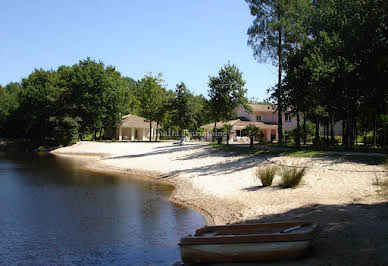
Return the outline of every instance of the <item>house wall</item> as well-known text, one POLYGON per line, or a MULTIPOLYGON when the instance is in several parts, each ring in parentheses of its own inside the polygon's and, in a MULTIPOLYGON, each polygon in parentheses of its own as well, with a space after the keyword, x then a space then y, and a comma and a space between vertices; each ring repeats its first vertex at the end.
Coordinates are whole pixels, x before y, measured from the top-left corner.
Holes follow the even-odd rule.
MULTIPOLYGON (((149 140, 149 134, 150 130, 149 129, 141 128, 121 128, 121 140, 136 140, 145 141, 149 140)), ((116 140, 120 140, 120 128, 117 128, 115 131, 115 138, 116 140)), ((151 134, 153 134, 152 138, 154 141, 155 137, 155 133, 157 131, 153 128, 152 127, 153 133, 151 134)))
MULTIPOLYGON (((342 129, 343 131, 342 126, 342 120, 340 121, 338 121, 334 123, 333 128, 334 132, 334 136, 341 136, 341 138, 343 134, 342 129)), ((323 125, 320 125, 320 136, 323 136, 324 132, 323 125)))
MULTIPOLYGON (((260 122, 271 123, 273 123, 277 124, 277 112, 268 111, 266 112, 261 111, 259 112, 248 113, 243 107, 238 107, 236 111, 237 113, 237 117, 243 117, 250 121, 259 121, 255 118, 257 118, 257 116, 261 116, 261 118, 260 122)), ((285 121, 285 116, 283 111, 282 122, 283 120, 283 132, 287 132, 295 128, 296 128, 297 120, 295 116, 291 117, 291 121, 285 121)), ((303 117, 302 114, 300 118, 302 122, 303 117)))

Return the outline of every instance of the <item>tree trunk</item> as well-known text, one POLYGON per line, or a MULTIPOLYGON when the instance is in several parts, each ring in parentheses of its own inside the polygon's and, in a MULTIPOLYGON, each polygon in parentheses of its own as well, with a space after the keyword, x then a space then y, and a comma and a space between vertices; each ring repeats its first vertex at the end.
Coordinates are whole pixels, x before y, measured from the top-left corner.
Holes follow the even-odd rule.
POLYGON ((316 122, 315 133, 315 144, 319 144, 320 140, 319 129, 319 122, 316 122))
POLYGON ((254 137, 250 137, 250 147, 253 147, 254 139, 254 137))
MULTIPOLYGON (((278 120, 278 142, 279 146, 282 146, 283 142, 282 121, 282 94, 281 92, 282 88, 281 84, 282 78, 282 32, 281 28, 278 32, 278 52, 277 50, 278 56, 278 81, 277 96, 277 100, 278 120)), ((279 21, 280 19, 280 13, 279 15, 279 21)))
POLYGON ((332 116, 330 120, 331 136, 331 142, 334 146, 335 142, 334 129, 334 120, 333 122, 334 118, 332 116))
POLYGON ((346 118, 347 123, 346 128, 346 147, 349 148, 351 147, 351 119, 350 108, 349 99, 348 101, 346 113, 347 117, 346 118))
POLYGON ((374 123, 373 134, 373 142, 372 140, 373 146, 376 146, 377 142, 376 141, 376 130, 377 132, 376 125, 376 115, 375 115, 373 123, 374 123))
POLYGON ((300 148, 300 118, 299 111, 297 111, 297 126, 296 131, 297 129, 296 138, 296 144, 297 148, 300 148))
POLYGON ((303 140, 304 145, 306 145, 307 139, 307 128, 305 115, 303 115, 303 127, 304 131, 303 140))
POLYGON ((216 125, 217 121, 215 121, 214 124, 213 133, 212 140, 214 143, 215 139, 216 129, 216 125))
POLYGON ((227 145, 229 145, 229 132, 227 132, 227 145))
POLYGON ((326 123, 323 123, 323 138, 325 142, 326 140, 326 123))
POLYGON ((101 127, 99 132, 100 136, 99 134, 100 140, 102 140, 102 134, 103 128, 101 127))
POLYGON ((149 141, 150 143, 152 140, 152 121, 150 118, 150 125, 149 132, 150 130, 149 136, 150 134, 149 141))
POLYGON ((156 143, 158 141, 159 129, 159 122, 157 122, 156 132, 155 141, 156 143))
POLYGON ((98 132, 97 128, 95 131, 94 129, 94 133, 93 140, 96 141, 97 137, 97 130, 98 132))
POLYGON ((342 121, 342 145, 345 146, 346 140, 346 130, 345 125, 346 121, 344 118, 342 121))

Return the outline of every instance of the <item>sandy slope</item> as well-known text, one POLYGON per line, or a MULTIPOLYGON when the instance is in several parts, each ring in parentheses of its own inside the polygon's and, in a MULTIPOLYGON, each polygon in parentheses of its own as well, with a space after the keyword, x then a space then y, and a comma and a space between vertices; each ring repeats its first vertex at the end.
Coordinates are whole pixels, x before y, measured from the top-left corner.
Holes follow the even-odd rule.
POLYGON ((217 224, 237 222, 285 212, 311 204, 318 204, 322 205, 360 203, 373 204, 385 201, 378 193, 379 187, 375 185, 376 178, 383 180, 387 178, 387 174, 381 166, 358 162, 352 162, 337 158, 254 157, 250 156, 235 156, 199 143, 192 143, 182 146, 173 146, 170 142, 152 143, 108 143, 80 142, 75 145, 55 150, 54 154, 93 154, 103 156, 103 158, 90 161, 86 167, 90 169, 101 170, 112 170, 146 174, 173 183, 177 188, 173 196, 176 201, 181 202, 200 210, 210 217, 209 222, 217 224), (276 177, 272 186, 263 188, 260 182, 255 176, 255 169, 272 163, 308 167, 307 172, 302 185, 294 189, 283 189, 278 186, 280 176, 276 177))

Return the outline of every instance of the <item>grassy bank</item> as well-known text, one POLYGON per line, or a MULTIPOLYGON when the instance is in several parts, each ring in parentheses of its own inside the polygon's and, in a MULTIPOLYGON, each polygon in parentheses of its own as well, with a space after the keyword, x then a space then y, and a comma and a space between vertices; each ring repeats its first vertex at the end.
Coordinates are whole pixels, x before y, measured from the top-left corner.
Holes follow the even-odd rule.
POLYGON ((232 153, 235 155, 260 156, 280 156, 303 157, 331 157, 342 158, 350 161, 370 163, 382 165, 388 169, 388 156, 384 153, 376 153, 371 151, 367 152, 342 151, 328 150, 299 149, 289 147, 285 147, 263 146, 254 145, 254 147, 250 147, 244 144, 235 144, 229 145, 223 144, 211 143, 210 146, 228 152, 232 153))

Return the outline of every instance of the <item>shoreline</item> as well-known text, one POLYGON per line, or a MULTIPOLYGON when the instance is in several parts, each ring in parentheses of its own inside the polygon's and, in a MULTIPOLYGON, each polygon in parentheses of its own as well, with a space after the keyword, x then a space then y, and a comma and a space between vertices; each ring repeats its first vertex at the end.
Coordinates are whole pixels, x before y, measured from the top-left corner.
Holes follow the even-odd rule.
MULTIPOLYGON (((86 156, 91 159, 86 161, 84 170, 114 173, 153 182, 162 182, 175 187, 168 199, 172 202, 199 211, 209 225, 216 225, 232 223, 262 223, 288 221, 318 221, 321 225, 321 233, 310 255, 300 260, 285 262, 290 265, 314 265, 318 264, 351 265, 363 265, 368 264, 384 265, 388 263, 386 233, 388 226, 388 200, 380 192, 381 187, 375 183, 388 180, 387 169, 380 165, 355 159, 332 157, 298 157, 276 156, 265 157, 247 155, 243 156, 231 154, 203 144, 189 144, 182 146, 173 146, 169 143, 103 143, 81 142, 74 145, 56 150, 50 153, 62 156, 86 156), (263 187, 255 175, 255 169, 269 164, 291 165, 298 167, 309 166, 300 186, 293 189, 280 188, 281 177, 276 175, 272 187, 263 187)), ((284 265, 284 262, 270 262, 274 265, 284 265)))
POLYGON ((286 157, 274 157, 235 156, 200 143, 192 143, 181 146, 173 146, 170 142, 142 143, 133 142, 116 143, 78 142, 77 144, 51 151, 51 154, 70 156, 86 156, 92 158, 83 168, 87 170, 114 173, 137 176, 157 182, 167 183, 175 187, 169 199, 175 203, 188 207, 200 212, 205 218, 208 225, 214 225, 243 222, 252 219, 285 212, 291 209, 317 204, 375 203, 384 201, 377 193, 378 188, 374 185, 375 175, 384 180, 386 172, 381 166, 345 161, 339 158, 286 157), (279 165, 292 165, 298 167, 308 167, 308 172, 302 181, 302 185, 295 189, 282 189, 279 185, 280 177, 275 177, 273 186, 263 188, 255 175, 255 168, 271 164, 279 165), (354 168, 362 172, 353 173, 354 168))

